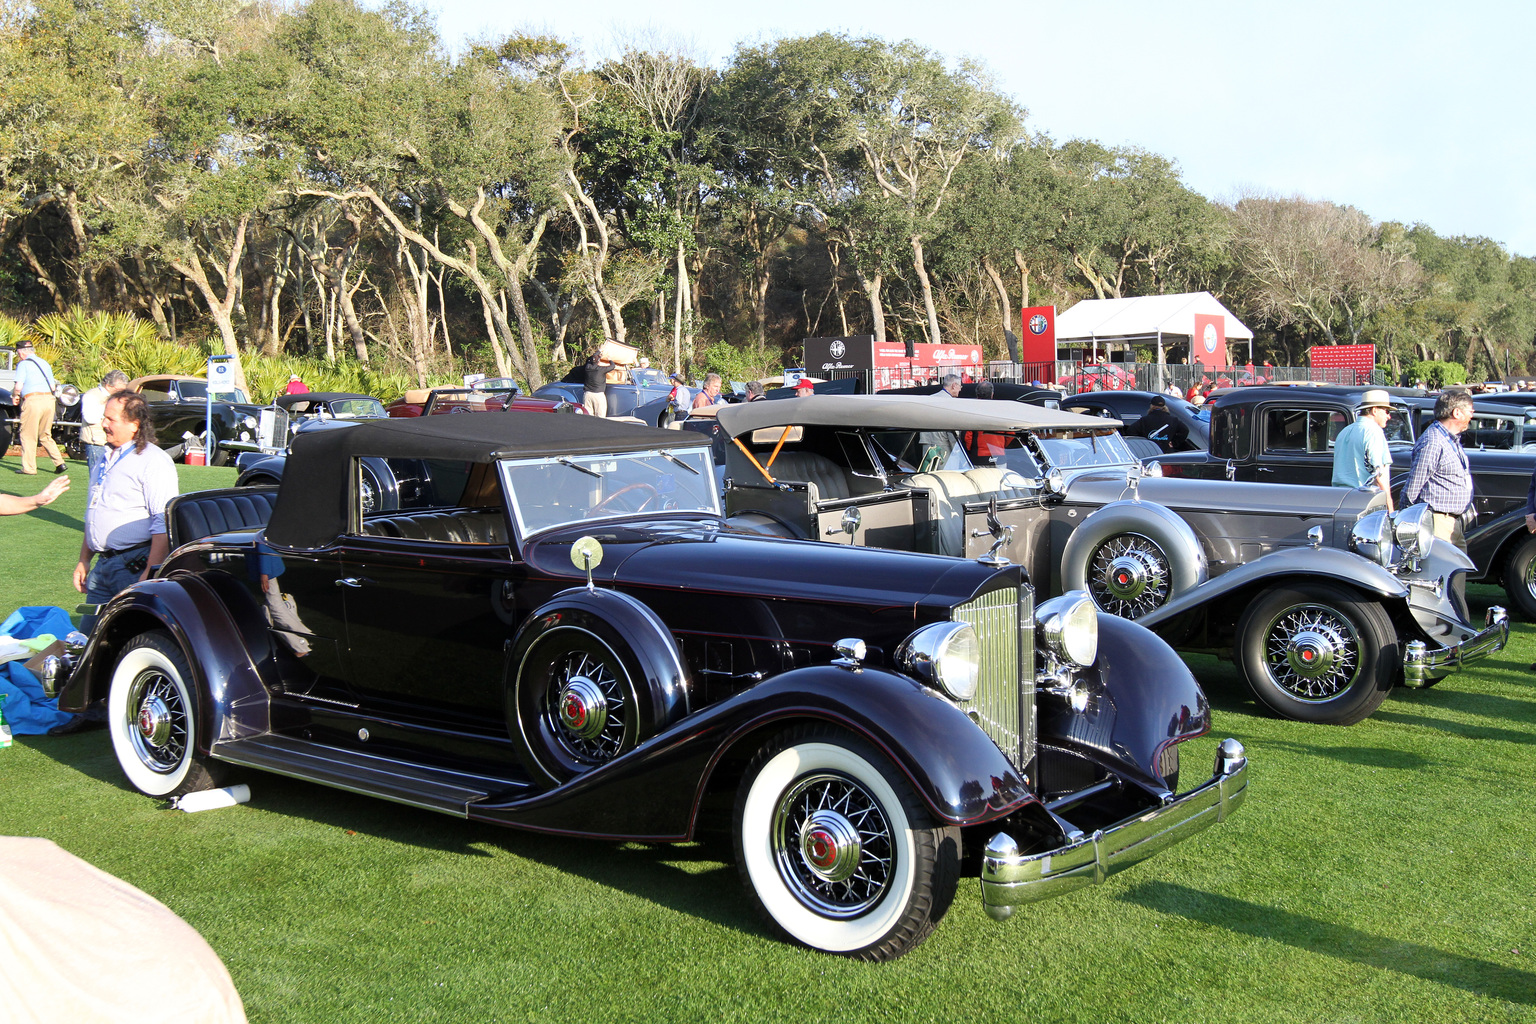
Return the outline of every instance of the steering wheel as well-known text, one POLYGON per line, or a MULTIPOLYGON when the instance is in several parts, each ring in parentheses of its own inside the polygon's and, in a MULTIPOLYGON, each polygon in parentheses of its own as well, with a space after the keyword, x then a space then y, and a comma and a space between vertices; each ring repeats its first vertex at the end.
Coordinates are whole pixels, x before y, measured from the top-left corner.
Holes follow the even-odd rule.
POLYGON ((622 487, 590 508, 586 514, 588 518, 604 513, 608 510, 608 506, 619 498, 633 491, 643 490, 649 493, 632 511, 637 512, 643 511, 650 501, 656 498, 658 492, 652 485, 642 482, 638 482, 622 487))

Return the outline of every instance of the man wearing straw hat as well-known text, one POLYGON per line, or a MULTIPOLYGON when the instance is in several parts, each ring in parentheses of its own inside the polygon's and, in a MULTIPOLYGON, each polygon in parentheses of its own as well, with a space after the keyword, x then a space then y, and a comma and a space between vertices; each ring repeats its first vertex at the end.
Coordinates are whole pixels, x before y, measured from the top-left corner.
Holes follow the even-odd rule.
POLYGON ((1342 430, 1335 440, 1332 482, 1333 486, 1377 488, 1386 494, 1388 511, 1393 508, 1390 488, 1391 456, 1384 429, 1391 412, 1391 396, 1383 389, 1371 389, 1364 393, 1357 420, 1342 430))

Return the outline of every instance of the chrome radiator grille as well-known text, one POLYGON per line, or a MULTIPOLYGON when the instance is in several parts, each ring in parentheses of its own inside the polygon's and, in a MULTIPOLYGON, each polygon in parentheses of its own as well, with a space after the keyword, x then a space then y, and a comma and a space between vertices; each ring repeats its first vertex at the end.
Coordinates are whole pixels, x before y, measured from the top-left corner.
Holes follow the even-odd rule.
POLYGON ((953 609, 951 620, 968 622, 975 630, 980 642, 981 674, 975 698, 961 705, 1021 771, 1033 757, 1035 742, 1035 702, 1033 672, 1033 639, 1032 590, 1027 587, 999 589, 953 609))

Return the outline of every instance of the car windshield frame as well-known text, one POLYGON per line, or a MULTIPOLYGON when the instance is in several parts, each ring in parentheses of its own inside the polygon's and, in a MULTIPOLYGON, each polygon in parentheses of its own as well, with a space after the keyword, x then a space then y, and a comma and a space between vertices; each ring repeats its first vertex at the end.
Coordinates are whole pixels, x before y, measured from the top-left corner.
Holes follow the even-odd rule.
MULTIPOLYGON (((177 392, 182 401, 208 401, 210 397, 206 380, 183 380, 177 382, 177 392)), ((248 399, 240 389, 232 389, 228 391, 216 391, 211 394, 212 401, 236 404, 250 404, 248 399)))
POLYGON ((1063 429, 1059 430, 1036 430, 1030 432, 1035 448, 1050 468, 1068 472, 1126 467, 1140 464, 1115 428, 1106 428, 1099 430, 1063 429))
POLYGON ((574 455, 558 457, 506 458, 498 460, 498 470, 519 537, 525 539, 549 530, 581 523, 599 523, 641 515, 703 514, 718 517, 722 514, 711 451, 708 447, 663 448, 629 452, 574 455), (603 509, 625 489, 630 489, 634 497, 603 509), (651 507, 660 495, 671 495, 671 507, 651 507))
POLYGON ((322 414, 330 418, 344 419, 383 418, 388 415, 379 399, 368 399, 339 399, 325 403, 315 414, 322 414))

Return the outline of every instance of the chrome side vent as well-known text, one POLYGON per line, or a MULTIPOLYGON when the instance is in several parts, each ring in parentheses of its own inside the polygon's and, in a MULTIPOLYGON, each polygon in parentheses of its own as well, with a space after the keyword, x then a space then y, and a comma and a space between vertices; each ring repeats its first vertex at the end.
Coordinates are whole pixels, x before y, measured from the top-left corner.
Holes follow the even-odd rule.
POLYGON ((1033 672, 1033 637, 1032 590, 1028 586, 998 589, 953 609, 950 620, 968 622, 976 632, 981 649, 981 673, 975 698, 960 705, 994 741, 1016 767, 1023 769, 1032 758, 1035 746, 1035 702, 1033 672))

